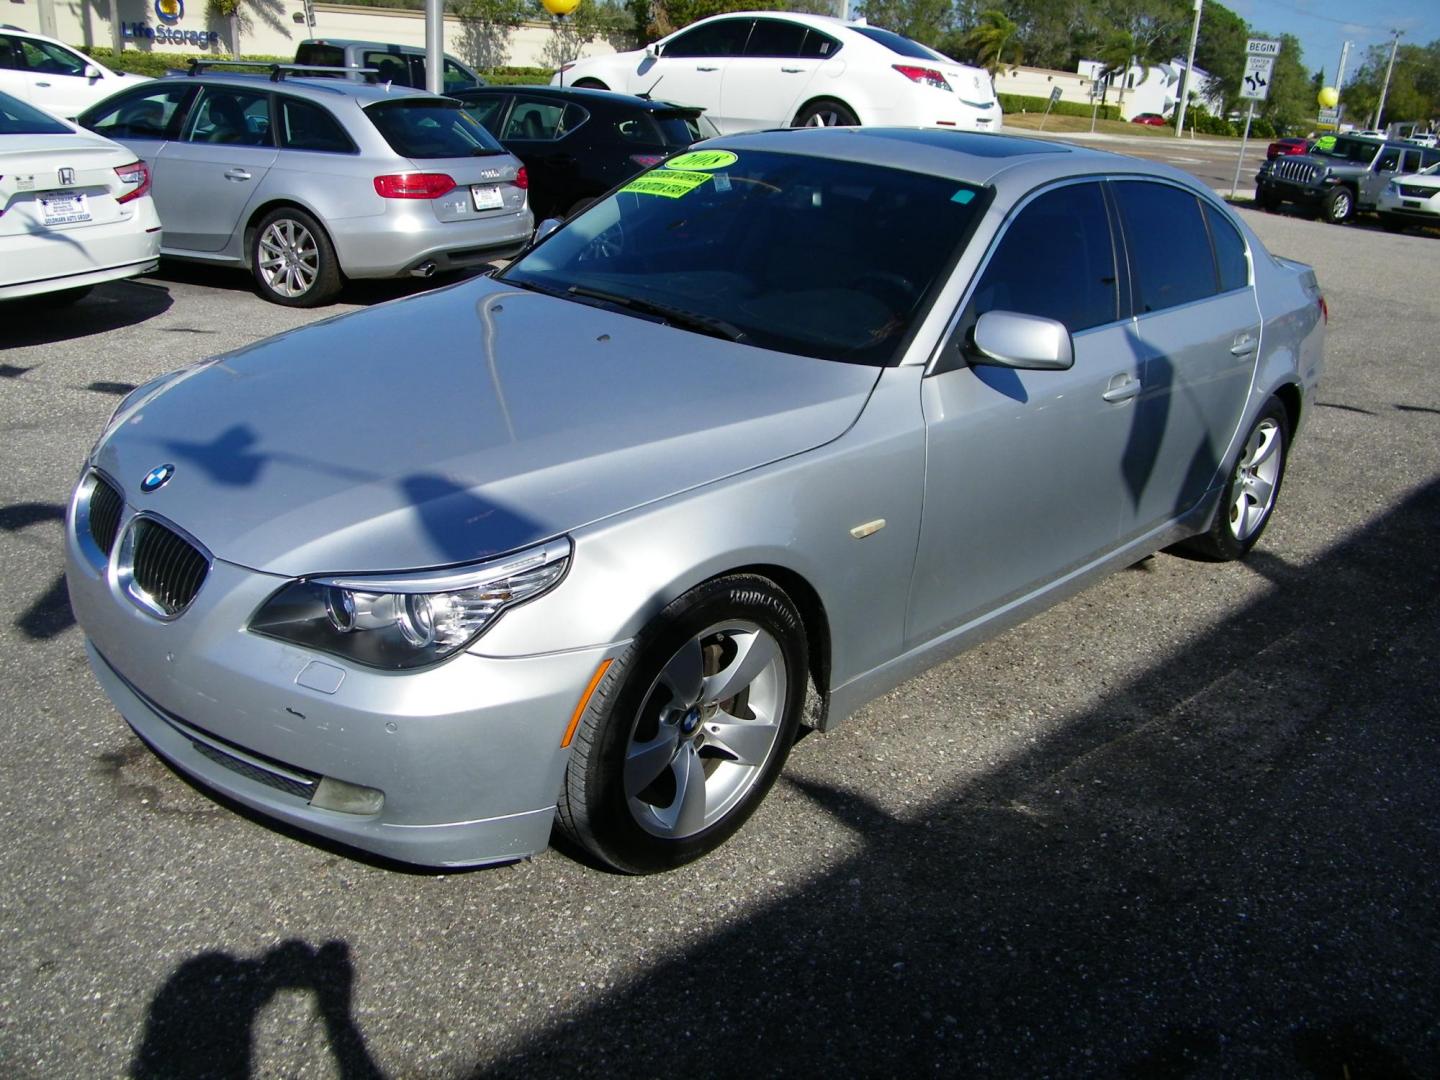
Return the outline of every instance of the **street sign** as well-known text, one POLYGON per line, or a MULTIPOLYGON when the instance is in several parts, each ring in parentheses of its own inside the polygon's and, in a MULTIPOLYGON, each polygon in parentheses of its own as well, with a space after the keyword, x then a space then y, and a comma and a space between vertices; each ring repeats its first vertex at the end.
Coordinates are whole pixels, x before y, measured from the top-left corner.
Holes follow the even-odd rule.
POLYGON ((1339 108, 1323 108, 1319 110, 1318 118, 1318 122, 1323 125, 1336 126, 1339 121, 1339 108))
POLYGON ((1274 57, 1256 56, 1246 57, 1246 64, 1241 83, 1240 97, 1256 101, 1266 101, 1274 64, 1274 57))
POLYGON ((1052 105, 1061 99, 1061 89, 1058 85, 1052 88, 1049 96, 1049 100, 1052 105))
POLYGON ((1281 46, 1279 41, 1260 39, 1247 39, 1246 56, 1264 56, 1272 58, 1278 56, 1281 46))

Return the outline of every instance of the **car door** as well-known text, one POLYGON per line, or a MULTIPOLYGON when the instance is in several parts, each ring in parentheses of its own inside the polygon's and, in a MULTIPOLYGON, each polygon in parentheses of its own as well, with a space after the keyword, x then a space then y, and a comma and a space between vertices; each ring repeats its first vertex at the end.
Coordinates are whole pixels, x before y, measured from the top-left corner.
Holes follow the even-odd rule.
POLYGON ((729 62, 722 87, 719 112, 738 130, 788 125, 795 116, 819 67, 839 46, 834 39, 801 24, 777 18, 756 18, 742 55, 729 62))
POLYGON ((1376 205, 1380 193, 1392 178, 1402 171, 1402 151, 1400 147, 1385 145, 1372 162, 1368 171, 1361 175, 1359 183, 1358 202, 1362 208, 1372 208, 1376 205))
POLYGON ((907 646, 931 640, 1037 590, 1113 550, 1118 540, 1124 461, 1141 385, 1141 361, 1122 297, 1122 271, 1109 209, 1099 179, 1054 186, 1030 198, 1012 217, 988 259, 935 369, 921 384, 927 451, 923 516, 907 622, 907 646), (1008 311, 1057 319, 1072 332, 1074 363, 1067 371, 1020 370, 978 363, 966 345, 977 317, 989 311, 1008 311))
POLYGON ((58 116, 73 118, 104 94, 95 87, 102 81, 98 71, 84 57, 55 43, 17 36, 9 38, 12 47, 8 51, 12 62, 17 60, 21 68, 17 81, 25 90, 16 95, 58 116), (87 71, 96 72, 94 79, 87 75, 87 71))
POLYGON ((575 103, 545 95, 517 93, 498 136, 503 145, 526 164, 530 182, 529 198, 538 215, 565 214, 580 197, 578 187, 581 164, 577 156, 574 135, 589 119, 589 111, 575 103))
POLYGON ((1143 391, 1136 403, 1136 421, 1124 460, 1123 532, 1128 537, 1154 530, 1196 506, 1222 475, 1222 464, 1229 457, 1253 379, 1260 347, 1261 320, 1243 239, 1225 215, 1191 190, 1159 181, 1123 180, 1111 184, 1129 256, 1138 341, 1144 358, 1143 391))
POLYGON ((245 211, 278 156, 271 129, 268 93, 234 85, 205 85, 189 113, 177 138, 166 143, 155 160, 155 198, 165 225, 164 251, 219 253, 231 245, 242 225, 245 211))
POLYGON ((715 19, 683 32, 666 43, 656 61, 648 67, 644 65, 631 77, 627 92, 648 94, 678 104, 703 108, 724 134, 743 129, 741 124, 726 117, 721 110, 723 84, 728 66, 743 53, 754 20, 749 16, 715 19))

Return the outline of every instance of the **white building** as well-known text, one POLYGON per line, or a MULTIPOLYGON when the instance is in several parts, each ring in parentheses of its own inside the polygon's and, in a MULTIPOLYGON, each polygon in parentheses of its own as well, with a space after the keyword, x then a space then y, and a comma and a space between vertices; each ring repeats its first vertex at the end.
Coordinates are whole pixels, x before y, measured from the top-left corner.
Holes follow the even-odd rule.
MULTIPOLYGON (((1177 58, 1165 63, 1146 68, 1137 65, 1129 68, 1123 76, 1125 89, 1123 105, 1119 100, 1119 78, 1113 76, 1106 97, 1107 103, 1121 105, 1121 115, 1126 121, 1142 113, 1155 113, 1170 119, 1177 105, 1181 80, 1186 66, 1183 59, 1177 58)), ((1219 115, 1224 107, 1221 96, 1207 93, 1210 75, 1202 69, 1194 67, 1188 90, 1191 106, 1199 104, 1212 114, 1219 115)), ((1081 61, 1078 67, 1079 73, 1093 80, 1098 78, 1104 64, 1098 61, 1081 61)))

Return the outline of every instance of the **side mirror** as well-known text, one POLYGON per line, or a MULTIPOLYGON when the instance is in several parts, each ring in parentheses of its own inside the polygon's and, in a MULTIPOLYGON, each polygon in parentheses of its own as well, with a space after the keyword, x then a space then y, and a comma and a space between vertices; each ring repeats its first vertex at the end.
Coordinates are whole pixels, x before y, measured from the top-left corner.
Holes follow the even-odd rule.
POLYGON ((542 240, 555 231, 563 224, 563 219, 553 217, 542 220, 537 226, 532 240, 532 244, 537 244, 542 240))
POLYGON ((91 65, 86 65, 83 72, 84 76, 87 80, 94 81, 102 78, 102 74, 98 67, 91 65))
POLYGON ((660 54, 659 48, 656 44, 652 43, 646 45, 644 51, 645 55, 650 58, 657 58, 660 54))
POLYGON ((1069 331, 1061 322, 1041 317, 1003 311, 991 311, 981 315, 974 326, 972 362, 1027 370, 1066 370, 1073 366, 1073 344, 1069 331))

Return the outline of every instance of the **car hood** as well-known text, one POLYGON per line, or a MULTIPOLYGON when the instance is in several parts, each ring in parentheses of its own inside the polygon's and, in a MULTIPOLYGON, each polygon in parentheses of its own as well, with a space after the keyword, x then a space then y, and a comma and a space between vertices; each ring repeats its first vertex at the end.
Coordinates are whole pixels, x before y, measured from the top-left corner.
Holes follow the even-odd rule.
POLYGON ((171 520, 225 561, 281 575, 399 570, 465 563, 534 543, 631 508, 813 448, 841 435, 857 417, 879 373, 874 369, 779 353, 712 338, 482 279, 337 318, 279 336, 177 373, 157 391, 139 391, 123 405, 96 451, 93 462, 121 486, 128 504, 171 520), (149 495, 140 491, 140 480, 162 463, 176 467, 171 481, 149 495))

